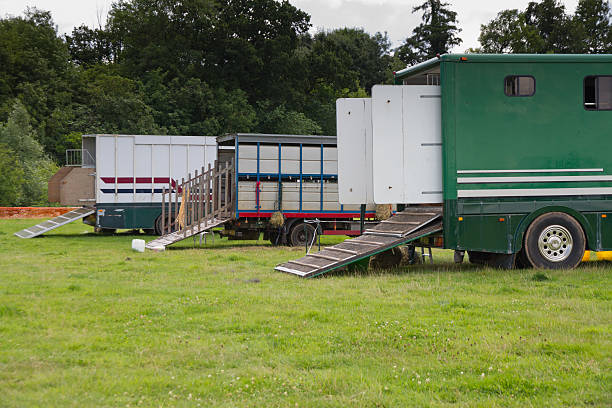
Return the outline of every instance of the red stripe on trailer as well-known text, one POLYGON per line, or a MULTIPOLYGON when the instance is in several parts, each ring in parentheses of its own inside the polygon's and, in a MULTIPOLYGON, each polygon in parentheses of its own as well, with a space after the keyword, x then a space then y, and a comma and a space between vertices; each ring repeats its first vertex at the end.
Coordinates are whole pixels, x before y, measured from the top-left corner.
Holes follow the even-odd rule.
POLYGON ((114 177, 101 177, 101 179, 104 183, 113 184, 116 182, 122 184, 131 184, 135 182, 138 183, 152 183, 150 182, 157 183, 166 184, 171 182, 172 186, 176 186, 176 182, 173 178, 172 180, 168 177, 156 177, 152 179, 151 177, 136 177, 135 179, 132 177, 119 177, 115 179, 114 177))
MULTIPOLYGON (((357 213, 297 213, 283 212, 283 215, 287 218, 360 218, 360 213, 356 212, 357 213)), ((239 217, 256 217, 267 218, 272 216, 272 212, 247 212, 239 211, 238 214, 239 217)), ((366 218, 375 218, 375 212, 368 212, 365 214, 366 218)))
POLYGON ((324 230, 322 235, 360 235, 360 231, 358 230, 324 230))

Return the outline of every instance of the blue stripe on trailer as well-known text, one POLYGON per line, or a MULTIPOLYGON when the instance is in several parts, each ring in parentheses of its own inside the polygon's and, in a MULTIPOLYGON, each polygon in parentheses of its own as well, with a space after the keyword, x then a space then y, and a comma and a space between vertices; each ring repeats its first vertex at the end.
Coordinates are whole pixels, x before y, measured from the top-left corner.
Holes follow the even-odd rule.
MULTIPOLYGON (((260 180, 260 142, 257 142, 257 149, 256 171, 257 177, 256 181, 259 182, 260 180)), ((257 183, 256 188, 256 205, 255 207, 258 211, 261 207, 261 204, 259 194, 259 187, 257 183)))
POLYGON ((280 142, 278 145, 278 185, 277 189, 278 193, 277 192, 278 198, 278 211, 282 211, 282 204, 281 200, 282 194, 282 185, 281 180, 282 162, 281 157, 282 153, 281 144, 280 142))
MULTIPOLYGON (((280 173, 280 177, 293 177, 298 178, 301 176, 304 178, 310 178, 319 179, 322 175, 323 179, 335 179, 338 177, 337 174, 325 174, 321 175, 320 173, 304 173, 300 175, 299 173, 293 174, 295 173, 280 173)), ((271 177, 275 179, 279 176, 279 173, 259 173, 260 178, 266 177, 270 178, 271 177)), ((239 176, 253 177, 257 177, 258 173, 239 173, 238 172, 239 176)))
POLYGON ((321 144, 320 149, 320 156, 321 160, 320 165, 320 209, 322 212, 323 208, 323 173, 324 169, 323 166, 324 152, 324 148, 323 144, 321 144))

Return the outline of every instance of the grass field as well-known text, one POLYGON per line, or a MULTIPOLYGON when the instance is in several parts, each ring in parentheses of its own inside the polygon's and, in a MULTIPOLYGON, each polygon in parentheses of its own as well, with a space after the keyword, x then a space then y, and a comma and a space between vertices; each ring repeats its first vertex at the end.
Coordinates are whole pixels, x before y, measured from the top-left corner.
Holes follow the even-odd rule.
POLYGON ((262 242, 220 242, 195 250, 189 240, 162 253, 135 253, 130 250, 131 235, 95 236, 88 227, 76 222, 38 239, 20 240, 11 233, 33 224, 33 220, 0 220, 0 407, 46 406, 173 407, 193 406, 310 407, 395 407, 404 406, 549 407, 612 406, 612 276, 610 264, 592 264, 569 271, 500 271, 452 263, 452 252, 436 251, 436 264, 358 274, 330 275, 317 279, 305 280, 272 271, 275 264, 301 256, 303 248, 274 248, 262 242))

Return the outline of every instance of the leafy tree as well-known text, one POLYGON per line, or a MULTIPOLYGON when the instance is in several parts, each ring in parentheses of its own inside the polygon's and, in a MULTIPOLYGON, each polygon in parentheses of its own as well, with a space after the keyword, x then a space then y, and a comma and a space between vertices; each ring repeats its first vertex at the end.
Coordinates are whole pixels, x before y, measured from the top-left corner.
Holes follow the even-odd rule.
POLYGON ((343 28, 330 31, 317 33, 309 44, 308 57, 308 66, 309 76, 313 82, 324 80, 335 88, 356 90, 361 87, 369 91, 373 85, 391 81, 393 64, 397 61, 390 55, 391 43, 386 33, 377 33, 370 35, 362 29, 352 28, 343 28))
POLYGON ((527 24, 525 14, 516 9, 511 10, 505 10, 498 13, 496 18, 486 25, 482 25, 479 40, 481 45, 480 52, 489 53, 531 53, 544 48, 544 42, 538 33, 536 28, 527 24))
POLYGON ((54 163, 44 152, 42 147, 36 140, 34 130, 31 125, 30 117, 21 102, 16 101, 7 122, 0 125, 0 143, 10 148, 23 174, 23 180, 19 194, 18 204, 41 204, 47 202, 47 180, 56 172, 57 167, 54 163))
POLYGON ((487 24, 481 26, 481 33, 479 38, 482 52, 491 53, 601 53, 612 52, 612 30, 610 20, 610 7, 607 0, 580 0, 573 16, 566 14, 564 6, 557 0, 543 0, 539 2, 530 2, 525 10, 505 10, 499 13, 496 18, 487 24))
POLYGON ((426 0, 422 5, 413 8, 413 13, 421 11, 423 13, 422 18, 422 23, 413 30, 413 35, 406 39, 405 43, 396 50, 396 55, 405 63, 411 65, 434 57, 438 54, 448 53, 453 46, 461 44, 462 40, 457 36, 461 30, 457 25, 457 13, 448 8, 449 3, 444 3, 439 0, 426 0))
POLYGON ((608 0, 580 0, 577 6, 576 12, 573 18, 576 38, 576 52, 587 53, 612 53, 612 12, 608 0))
POLYGON ((55 26, 49 12, 29 8, 25 13, 25 17, 13 17, 0 20, 0 92, 0 121, 6 121, 13 108, 14 99, 19 98, 31 116, 32 124, 36 132, 36 139, 41 142, 47 151, 52 153, 56 142, 62 135, 54 131, 59 127, 66 127, 67 123, 57 124, 56 128, 48 128, 48 121, 55 112, 63 112, 71 106, 75 91, 73 84, 78 81, 76 72, 69 61, 69 54, 65 43, 57 34, 55 26))
POLYGON ((23 171, 15 156, 14 152, 4 144, 0 144, 0 174, 2 175, 2 179, 0 182, 0 206, 11 206, 18 205, 20 201, 21 187, 23 183, 23 171))
POLYGON ((526 24, 536 30, 542 41, 542 47, 533 51, 539 53, 551 52, 560 53, 566 53, 571 51, 571 19, 565 14, 565 6, 558 0, 542 0, 540 3, 534 2, 529 3, 524 13, 526 24))
POLYGON ((289 111, 282 105, 271 109, 269 102, 259 102, 258 109, 259 122, 257 128, 257 132, 276 134, 303 134, 308 135, 317 134, 321 134, 322 130, 320 126, 314 121, 305 116, 302 112, 289 111))
POLYGON ((73 29, 72 34, 65 36, 66 43, 71 56, 71 60, 78 65, 87 66, 98 64, 113 62, 116 57, 116 51, 113 46, 111 39, 110 33, 101 28, 92 29, 84 25, 82 25, 73 29))

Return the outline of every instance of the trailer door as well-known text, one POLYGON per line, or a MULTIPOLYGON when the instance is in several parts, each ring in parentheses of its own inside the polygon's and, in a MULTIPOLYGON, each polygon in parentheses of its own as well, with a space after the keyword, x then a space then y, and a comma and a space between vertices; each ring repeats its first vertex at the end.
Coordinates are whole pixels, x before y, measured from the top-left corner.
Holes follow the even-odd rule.
POLYGON ((374 202, 379 203, 396 203, 413 204, 442 202, 442 155, 440 86, 426 85, 386 86, 382 85, 373 87, 372 97, 373 167, 374 202))

